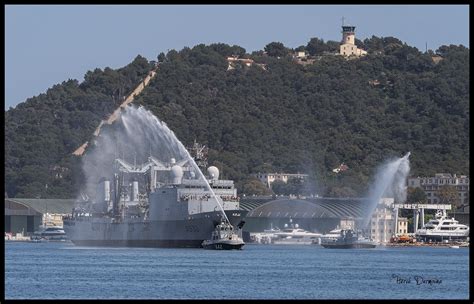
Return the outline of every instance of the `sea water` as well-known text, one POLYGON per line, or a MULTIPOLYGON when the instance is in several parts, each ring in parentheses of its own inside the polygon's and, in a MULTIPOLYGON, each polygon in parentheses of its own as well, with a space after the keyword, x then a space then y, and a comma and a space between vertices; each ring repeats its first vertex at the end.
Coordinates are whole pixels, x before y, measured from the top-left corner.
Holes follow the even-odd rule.
POLYGON ((469 248, 391 247, 380 247, 372 249, 326 249, 316 245, 265 245, 247 244, 243 250, 221 251, 198 249, 77 247, 70 243, 43 243, 5 242, 5 299, 12 299, 469 299, 469 248))

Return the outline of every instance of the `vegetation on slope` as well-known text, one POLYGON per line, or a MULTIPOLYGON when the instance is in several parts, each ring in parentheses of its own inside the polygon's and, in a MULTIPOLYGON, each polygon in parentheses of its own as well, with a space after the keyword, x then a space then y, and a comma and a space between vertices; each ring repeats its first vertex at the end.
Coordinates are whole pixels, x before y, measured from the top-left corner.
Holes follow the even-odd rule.
MULTIPOLYGON (((435 52, 444 58, 436 65, 431 58, 432 52, 422 53, 393 37, 383 38, 373 37, 356 43, 370 53, 366 57, 350 60, 331 55, 338 44, 313 38, 308 44, 296 49, 305 50, 317 59, 314 63, 304 66, 296 63, 291 56, 292 50, 279 43, 269 43, 263 50, 247 54, 242 47, 223 44, 202 45, 158 55, 160 66, 157 75, 134 103, 142 104, 167 123, 185 145, 191 145, 194 139, 210 147, 210 163, 220 167, 223 178, 234 179, 241 190, 249 194, 266 193, 251 176, 254 172, 297 172, 310 174, 312 180, 304 185, 292 183, 288 186, 303 193, 317 193, 321 195, 348 196, 363 195, 376 167, 389 157, 397 157, 411 150, 412 175, 431 175, 437 172, 469 173, 469 49, 462 46, 442 46, 435 52), (227 70, 226 56, 238 55, 266 65, 264 70, 261 66, 236 65, 235 69, 227 70), (336 175, 331 171, 343 162, 350 168, 336 175)), ((139 57, 124 69, 88 72, 83 83, 72 80, 62 83, 6 112, 6 180, 5 185, 9 196, 26 197, 75 197, 82 178, 78 173, 78 161, 70 155, 79 145, 88 140, 100 121, 113 110, 151 68, 146 59, 139 57)), ((279 192, 294 191, 279 185, 279 192)))

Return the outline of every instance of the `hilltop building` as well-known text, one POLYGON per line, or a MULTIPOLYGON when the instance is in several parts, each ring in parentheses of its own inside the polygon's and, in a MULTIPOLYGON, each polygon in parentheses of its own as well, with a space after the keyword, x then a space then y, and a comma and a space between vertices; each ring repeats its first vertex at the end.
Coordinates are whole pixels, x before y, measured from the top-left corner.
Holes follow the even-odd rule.
POLYGON ((306 174, 302 174, 276 173, 258 173, 254 175, 264 184, 269 188, 271 188, 271 184, 275 181, 282 181, 285 183, 287 183, 289 179, 304 179, 308 177, 308 175, 306 174))
POLYGON ((355 45, 355 26, 343 25, 342 28, 342 34, 343 34, 341 43, 340 48, 340 55, 342 55, 346 57, 353 56, 359 57, 367 54, 368 53, 364 50, 359 48, 355 45))
POLYGON ((247 58, 239 58, 239 57, 234 55, 234 56, 227 57, 228 66, 227 70, 231 70, 235 69, 237 63, 240 63, 247 67, 254 65, 258 66, 264 70, 266 70, 266 65, 264 64, 259 64, 254 62, 254 60, 247 58))

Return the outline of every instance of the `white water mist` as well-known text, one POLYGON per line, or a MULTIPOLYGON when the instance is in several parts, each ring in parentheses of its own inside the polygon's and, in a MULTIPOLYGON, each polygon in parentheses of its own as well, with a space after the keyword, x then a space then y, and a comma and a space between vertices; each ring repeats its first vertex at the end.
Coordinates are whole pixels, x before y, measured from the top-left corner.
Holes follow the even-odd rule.
POLYGON ((363 223, 363 227, 367 226, 376 207, 382 197, 389 197, 394 198, 395 202, 405 202, 407 195, 407 188, 406 183, 410 170, 410 165, 409 161, 410 151, 406 155, 401 158, 390 160, 385 163, 378 168, 372 185, 369 190, 368 201, 363 223))
POLYGON ((83 168, 86 178, 86 186, 84 190, 90 197, 94 197, 97 183, 103 178, 112 178, 114 169, 114 160, 117 158, 125 159, 129 164, 142 164, 147 162, 150 155, 164 163, 169 163, 172 158, 178 161, 187 159, 189 164, 191 164, 195 175, 199 177, 206 189, 211 193, 226 219, 228 220, 218 198, 210 186, 207 180, 189 153, 181 142, 165 123, 161 121, 152 113, 143 107, 137 107, 132 105, 126 107, 121 113, 121 117, 111 126, 104 128, 99 136, 96 140, 96 145, 83 157, 83 168))

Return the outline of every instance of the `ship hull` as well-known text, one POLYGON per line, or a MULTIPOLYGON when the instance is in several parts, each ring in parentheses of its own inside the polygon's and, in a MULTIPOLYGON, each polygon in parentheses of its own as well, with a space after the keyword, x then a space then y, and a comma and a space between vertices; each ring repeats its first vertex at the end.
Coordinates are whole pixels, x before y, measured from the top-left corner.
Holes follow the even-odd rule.
MULTIPOLYGON (((82 246, 129 247, 160 247, 183 248, 198 248, 202 247, 202 242, 210 237, 215 225, 221 221, 222 217, 222 212, 209 212, 190 216, 186 219, 180 220, 166 220, 158 221, 148 220, 146 221, 140 220, 121 222, 115 222, 110 218, 88 218, 64 220, 64 229, 68 237, 75 245, 82 246)), ((233 226, 237 225, 247 212, 239 210, 226 211, 226 215, 233 226)))
POLYGON ((73 244, 77 246, 98 247, 132 247, 155 248, 197 248, 201 247, 201 240, 72 240, 73 244))
POLYGON ((466 240, 470 236, 468 235, 444 235, 436 234, 438 235, 432 234, 417 234, 416 237, 419 241, 420 240, 427 242, 431 241, 434 242, 440 242, 446 240, 466 240))
POLYGON ((225 243, 214 243, 201 246, 206 249, 219 250, 241 250, 244 245, 244 243, 227 243, 223 242, 225 243))

